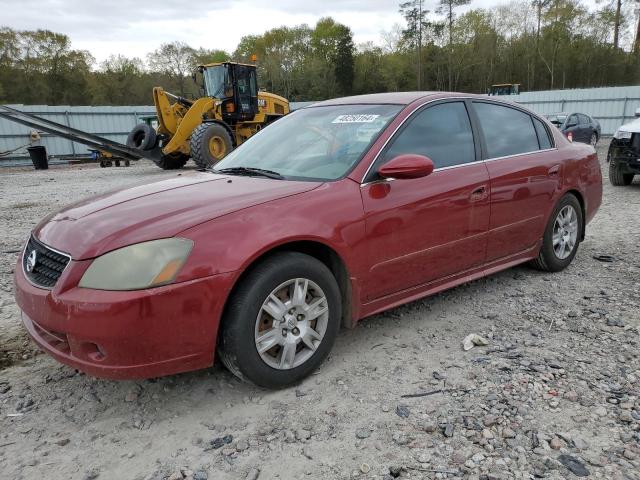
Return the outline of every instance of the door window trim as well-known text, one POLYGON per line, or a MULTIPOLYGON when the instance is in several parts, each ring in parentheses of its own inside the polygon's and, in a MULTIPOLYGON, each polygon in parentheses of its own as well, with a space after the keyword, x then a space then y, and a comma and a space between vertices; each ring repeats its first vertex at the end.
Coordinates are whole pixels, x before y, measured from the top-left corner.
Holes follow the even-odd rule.
POLYGON ((516 105, 508 104, 500 102, 487 101, 483 99, 478 99, 472 98, 470 103, 472 107, 474 117, 477 123, 476 124, 480 141, 481 141, 483 162, 510 158, 542 152, 557 150, 557 146, 554 137, 549 130, 545 122, 538 116, 516 105), (538 146, 540 144, 536 128, 535 130, 534 118, 541 121, 551 144, 551 148, 541 149, 501 156, 493 157, 489 157, 487 152, 486 141, 482 128, 480 125, 478 116, 474 106, 475 103, 485 103, 513 109, 529 116, 530 120, 538 141, 538 146))
POLYGON ((457 96, 455 97, 449 97, 430 100, 414 107, 407 116, 394 130, 378 151, 365 172, 360 182, 360 186, 363 187, 372 183, 388 181, 393 179, 377 179, 365 181, 381 155, 386 151, 389 144, 399 136, 408 122, 423 111, 433 106, 440 104, 460 102, 464 104, 469 119, 474 145, 474 151, 475 161, 449 166, 435 168, 432 172, 475 164, 482 162, 482 154, 480 142, 475 127, 472 110, 469 104, 473 97, 466 96, 457 96))

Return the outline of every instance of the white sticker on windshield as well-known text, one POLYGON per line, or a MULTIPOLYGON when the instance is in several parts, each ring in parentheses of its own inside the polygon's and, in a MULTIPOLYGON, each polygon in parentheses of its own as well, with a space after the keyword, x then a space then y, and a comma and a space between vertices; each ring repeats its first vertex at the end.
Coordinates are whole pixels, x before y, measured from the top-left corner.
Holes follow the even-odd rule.
POLYGON ((380 115, 374 114, 352 114, 350 115, 340 115, 335 119, 331 122, 334 123, 371 123, 375 121, 380 115))

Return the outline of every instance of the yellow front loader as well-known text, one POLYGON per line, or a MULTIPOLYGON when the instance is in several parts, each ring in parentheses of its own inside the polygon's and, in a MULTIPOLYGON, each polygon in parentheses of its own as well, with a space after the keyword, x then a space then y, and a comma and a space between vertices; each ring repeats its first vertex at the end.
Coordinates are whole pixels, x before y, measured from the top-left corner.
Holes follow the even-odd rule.
POLYGON ((199 70, 203 76, 205 96, 193 101, 164 91, 161 87, 154 87, 153 96, 158 122, 157 130, 146 123, 138 124, 128 136, 127 145, 147 152, 157 165, 164 169, 174 169, 183 167, 190 157, 201 168, 212 166, 232 150, 265 126, 289 112, 289 104, 286 99, 277 95, 258 90, 255 65, 225 62, 199 66, 199 70))

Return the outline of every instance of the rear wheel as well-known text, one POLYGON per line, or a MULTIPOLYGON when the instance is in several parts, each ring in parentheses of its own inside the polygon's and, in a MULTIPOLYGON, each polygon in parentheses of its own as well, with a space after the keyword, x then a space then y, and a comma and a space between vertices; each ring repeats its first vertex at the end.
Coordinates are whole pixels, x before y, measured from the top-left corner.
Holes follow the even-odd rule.
POLYGON ((183 154, 179 153, 173 153, 175 154, 164 155, 163 154, 159 160, 154 160, 157 166, 165 170, 169 170, 178 169, 182 168, 187 162, 189 157, 183 154))
POLYGON ((539 270, 554 272, 562 270, 568 266, 574 258, 581 240, 584 224, 581 206, 577 198, 572 194, 568 194, 560 199, 549 220, 543 236, 543 243, 538 258, 532 261, 532 265, 539 270))
POLYGON ((218 349, 221 360, 230 371, 240 378, 268 388, 280 388, 299 381, 314 371, 329 353, 339 330, 341 313, 340 302, 340 292, 333 274, 322 262, 310 256, 295 252, 286 252, 273 255, 257 265, 238 287, 229 302, 224 316, 218 349))
POLYGON ((590 137, 590 141, 589 143, 595 148, 598 142, 598 136, 596 132, 592 132, 591 136, 590 137))
POLYGON ((225 127, 216 123, 204 123, 195 128, 191 136, 190 145, 191 156, 195 163, 201 168, 207 168, 212 166, 222 159, 233 150, 233 145, 231 137, 225 127))
POLYGON ((612 157, 610 155, 609 162, 609 177, 610 181, 613 186, 626 186, 631 184, 633 180, 634 174, 623 173, 623 166, 612 157))

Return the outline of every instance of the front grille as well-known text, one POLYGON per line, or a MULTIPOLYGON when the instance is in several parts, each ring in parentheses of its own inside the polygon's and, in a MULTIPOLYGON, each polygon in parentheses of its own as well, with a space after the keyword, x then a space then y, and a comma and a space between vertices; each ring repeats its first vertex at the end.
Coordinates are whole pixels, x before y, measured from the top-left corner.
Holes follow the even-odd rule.
POLYGON ((31 282, 37 286, 48 288, 52 288, 56 283, 70 260, 69 256, 57 252, 44 245, 31 236, 24 251, 22 262, 24 273, 31 282))

